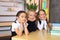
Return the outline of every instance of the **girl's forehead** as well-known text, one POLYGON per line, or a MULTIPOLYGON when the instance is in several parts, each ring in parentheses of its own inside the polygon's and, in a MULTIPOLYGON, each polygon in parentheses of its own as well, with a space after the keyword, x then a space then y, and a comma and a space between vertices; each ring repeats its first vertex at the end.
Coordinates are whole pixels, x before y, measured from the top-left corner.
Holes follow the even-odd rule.
POLYGON ((44 13, 44 11, 40 11, 40 13, 44 13))
POLYGON ((39 14, 45 14, 45 12, 41 11, 40 10, 39 14))
POLYGON ((29 14, 35 14, 35 12, 29 12, 29 14))
POLYGON ((18 16, 22 16, 23 14, 23 16, 27 14, 26 13, 22 13, 18 16))

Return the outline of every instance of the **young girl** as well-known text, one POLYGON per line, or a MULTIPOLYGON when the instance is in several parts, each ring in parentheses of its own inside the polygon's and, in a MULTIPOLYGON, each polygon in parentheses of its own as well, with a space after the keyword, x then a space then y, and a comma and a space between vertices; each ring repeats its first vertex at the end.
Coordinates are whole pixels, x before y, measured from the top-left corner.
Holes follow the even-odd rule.
POLYGON ((42 30, 44 28, 47 32, 47 22, 46 17, 46 13, 42 8, 38 13, 38 18, 39 18, 37 27, 38 27, 39 30, 42 30))
POLYGON ((36 25, 36 16, 35 11, 31 10, 28 12, 28 19, 27 24, 28 22, 28 28, 29 32, 36 31, 37 26, 36 25))
POLYGON ((19 11, 16 16, 16 21, 12 23, 12 36, 19 35, 17 36, 21 36, 23 31, 25 32, 25 35, 28 35, 27 22, 26 16, 26 12, 24 11, 19 11))

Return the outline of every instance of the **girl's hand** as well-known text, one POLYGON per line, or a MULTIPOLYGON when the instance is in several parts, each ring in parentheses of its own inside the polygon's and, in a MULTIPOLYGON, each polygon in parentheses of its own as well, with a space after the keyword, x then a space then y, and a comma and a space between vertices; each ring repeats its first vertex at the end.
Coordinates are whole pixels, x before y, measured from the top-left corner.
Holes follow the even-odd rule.
POLYGON ((26 23, 27 23, 27 19, 23 22, 26 23))
POLYGON ((24 23, 24 27, 26 28, 27 27, 27 23, 24 23))
POLYGON ((23 22, 25 28, 26 26, 27 28, 27 20, 25 20, 24 24, 23 22))

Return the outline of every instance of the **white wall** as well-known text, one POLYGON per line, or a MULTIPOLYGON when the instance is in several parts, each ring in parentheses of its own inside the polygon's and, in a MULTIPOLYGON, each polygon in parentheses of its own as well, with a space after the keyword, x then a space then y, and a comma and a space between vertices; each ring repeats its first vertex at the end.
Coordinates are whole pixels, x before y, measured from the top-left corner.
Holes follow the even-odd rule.
POLYGON ((24 10, 24 0, 1 0, 0 3, 0 22, 5 21, 14 21, 16 18, 14 15, 16 15, 16 13, 20 10, 24 10), (13 11, 10 11, 10 8, 13 8, 13 11), (5 16, 7 15, 12 15, 14 16, 5 16), (13 1, 15 2, 10 2, 13 1), (4 16, 1 16, 2 15, 4 16))

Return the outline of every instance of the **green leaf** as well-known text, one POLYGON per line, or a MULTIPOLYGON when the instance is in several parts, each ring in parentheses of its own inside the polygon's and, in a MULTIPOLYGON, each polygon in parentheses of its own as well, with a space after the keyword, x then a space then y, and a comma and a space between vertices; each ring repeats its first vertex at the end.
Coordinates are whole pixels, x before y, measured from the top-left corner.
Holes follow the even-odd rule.
POLYGON ((32 4, 29 5, 28 3, 25 3, 25 7, 26 6, 28 10, 32 10, 36 11, 37 9, 37 5, 32 3, 32 4))
POLYGON ((32 0, 29 1, 31 2, 32 0))

